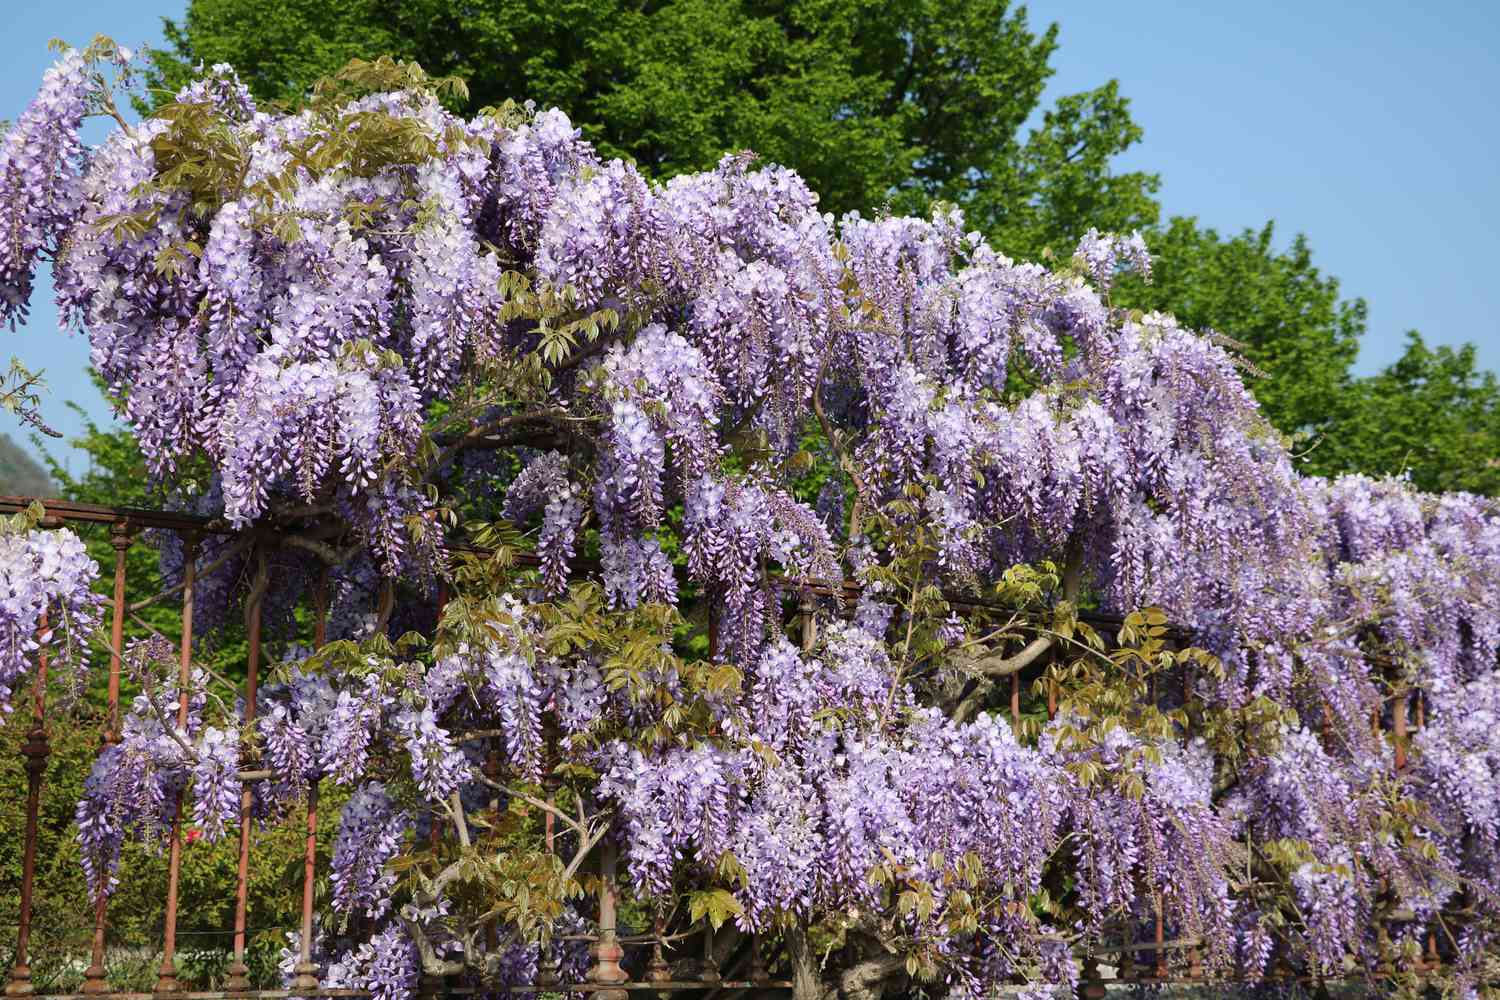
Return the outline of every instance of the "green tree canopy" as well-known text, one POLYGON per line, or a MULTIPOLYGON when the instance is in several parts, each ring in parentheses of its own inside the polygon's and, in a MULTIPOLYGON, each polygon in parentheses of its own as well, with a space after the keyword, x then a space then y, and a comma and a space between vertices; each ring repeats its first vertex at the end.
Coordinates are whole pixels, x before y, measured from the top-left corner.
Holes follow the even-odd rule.
POLYGON ((710 167, 727 151, 746 148, 797 170, 821 196, 825 211, 922 210, 935 197, 963 204, 972 222, 1018 255, 1051 243, 1067 248, 1090 226, 1121 229, 1150 224, 1156 217, 1154 174, 1110 172, 1110 160, 1141 137, 1114 82, 1062 99, 1027 131, 1049 76, 1057 26, 1034 32, 1023 7, 1012 10, 1008 0, 883 2, 868 0, 666 0, 581 0, 541 5, 515 0, 486 0, 458 5, 436 0, 257 3, 250 0, 193 0, 182 23, 165 25, 175 52, 157 55, 158 84, 174 90, 197 63, 231 62, 258 97, 296 102, 316 80, 353 59, 388 54, 416 61, 433 74, 462 76, 469 84, 471 109, 518 98, 563 108, 605 156, 626 156, 657 177, 710 167))
POLYGON ((1354 381, 1338 399, 1338 412, 1307 457, 1308 466, 1319 472, 1359 471, 1377 475, 1408 475, 1421 490, 1464 491, 1500 496, 1500 384, 1493 373, 1479 370, 1474 345, 1429 347, 1417 332, 1411 331, 1404 355, 1376 375, 1354 381))

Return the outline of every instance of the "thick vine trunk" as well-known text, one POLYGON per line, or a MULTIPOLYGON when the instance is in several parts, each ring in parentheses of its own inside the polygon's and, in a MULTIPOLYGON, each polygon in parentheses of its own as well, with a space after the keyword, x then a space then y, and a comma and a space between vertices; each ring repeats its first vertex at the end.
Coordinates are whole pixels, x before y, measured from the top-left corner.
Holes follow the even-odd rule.
POLYGON ((839 997, 843 1000, 878 1000, 884 993, 883 984, 893 977, 904 974, 905 961, 901 956, 887 954, 864 960, 846 970, 840 978, 839 997))
POLYGON ((806 927, 800 923, 785 933, 785 944, 791 969, 792 994, 793 1000, 824 1000, 825 993, 817 960, 807 936, 806 927))

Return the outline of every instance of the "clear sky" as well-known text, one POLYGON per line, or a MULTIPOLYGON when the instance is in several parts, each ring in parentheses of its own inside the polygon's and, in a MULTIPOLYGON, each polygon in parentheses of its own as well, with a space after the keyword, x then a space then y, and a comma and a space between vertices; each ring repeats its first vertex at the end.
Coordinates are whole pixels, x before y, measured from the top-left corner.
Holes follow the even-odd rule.
MULTIPOLYGON (((1029 5, 1034 26, 1060 21, 1061 33, 1049 99, 1118 78, 1146 137, 1119 165, 1161 173, 1163 208, 1230 232, 1276 219, 1282 245, 1296 232, 1307 233, 1320 268, 1342 279, 1344 295, 1368 300, 1371 324, 1357 367, 1368 373, 1397 357, 1406 329, 1419 329, 1433 343, 1476 342, 1484 366, 1500 370, 1500 286, 1492 258, 1500 236, 1500 1, 1444 0, 1418 6, 1386 0, 1260 0, 1256 3, 1205 0, 1195 3, 1036 0, 1029 5)), ((0 118, 15 119, 30 98, 51 58, 45 44, 55 36, 79 45, 100 31, 127 45, 160 43, 160 16, 180 16, 184 0, 5 0, 0 16, 5 58, 0 64, 0 118)), ((88 351, 80 336, 59 333, 48 296, 39 295, 26 328, 6 337, 5 352, 46 371, 51 390, 43 413, 67 434, 81 425, 63 403, 75 400, 103 422, 108 410, 83 376, 88 351)))

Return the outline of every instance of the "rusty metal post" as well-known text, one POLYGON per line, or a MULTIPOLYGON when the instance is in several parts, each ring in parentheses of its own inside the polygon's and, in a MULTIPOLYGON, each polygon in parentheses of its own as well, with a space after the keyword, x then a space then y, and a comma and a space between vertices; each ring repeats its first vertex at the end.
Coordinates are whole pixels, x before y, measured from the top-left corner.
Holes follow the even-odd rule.
POLYGON ((606 987, 592 991, 592 1000, 628 1000, 628 990, 607 988, 627 981, 627 974, 620 965, 624 951, 617 939, 617 888, 616 884, 617 864, 616 848, 607 841, 601 845, 601 871, 598 894, 599 936, 590 949, 593 964, 588 977, 590 982, 606 987))
MULTIPOLYGON (((103 744, 107 747, 120 742, 119 698, 121 658, 125 610, 126 572, 126 555, 131 543, 129 522, 117 519, 111 526, 111 542, 116 554, 111 635, 110 663, 107 685, 107 706, 103 744)), ((107 909, 107 893, 102 886, 95 899, 95 916, 90 965, 86 968, 81 991, 86 994, 97 995, 109 992, 104 962, 107 909)))
POLYGON ((330 571, 326 566, 321 572, 318 584, 314 592, 314 649, 319 650, 327 643, 327 618, 329 602, 328 590, 330 579, 330 571))
POLYGON ((709 661, 717 661, 719 650, 719 616, 713 592, 711 589, 705 592, 705 599, 709 602, 707 617, 708 623, 709 661))
MULTIPOLYGON (((1184 664, 1183 668, 1182 689, 1184 729, 1184 740, 1189 742, 1192 738, 1193 725, 1191 712, 1192 696, 1195 685, 1195 675, 1192 665, 1184 664)), ((1201 979, 1203 972, 1201 953, 1195 944, 1187 949, 1188 977, 1195 980, 1201 979)))
POLYGON ((1117 973, 1117 978, 1124 982, 1135 982, 1138 978, 1138 972, 1134 947, 1134 927, 1132 918, 1128 913, 1122 923, 1121 934, 1122 945, 1117 973))
POLYGON ((1408 708, 1409 692, 1402 690, 1393 700, 1393 725, 1394 759, 1395 770, 1399 773, 1405 769, 1407 761, 1408 723, 1408 708))
MULTIPOLYGON (((246 940, 246 920, 250 838, 253 821, 251 816, 252 794, 249 784, 244 784, 241 793, 239 848, 233 944, 233 959, 224 985, 227 992, 243 992, 249 990, 248 968, 244 961, 246 940)), ((247 609, 247 640, 248 644, 246 694, 243 718, 247 731, 255 720, 261 638, 261 596, 252 593, 253 601, 247 609)))
MULTIPOLYGON (((542 781, 546 794, 546 801, 549 806, 555 805, 559 781, 554 771, 557 759, 557 733, 555 723, 548 719, 544 724, 544 756, 542 781)), ((543 986, 555 986, 559 983, 560 969, 559 951, 556 942, 550 940, 541 950, 536 984, 543 986)), ((543 816, 545 848, 554 866, 556 845, 555 818, 551 811, 547 811, 543 816)))
POLYGON ((1080 973, 1075 995, 1080 1000, 1103 1000, 1107 995, 1107 989, 1100 975, 1096 956, 1090 952, 1083 957, 1080 964, 1080 973))
MULTIPOLYGON (((304 878, 298 963, 294 966, 293 987, 299 990, 313 991, 320 989, 316 964, 312 959, 313 920, 316 874, 316 847, 319 789, 319 777, 315 775, 309 779, 304 858, 304 878)), ((314 593, 315 610, 314 643, 315 649, 321 649, 326 643, 329 571, 324 568, 314 593)))
POLYGON ((124 622, 126 607, 126 556, 131 543, 129 522, 118 521, 111 525, 111 542, 116 554, 112 614, 110 662, 107 692, 107 714, 105 742, 112 745, 120 742, 119 694, 120 686, 120 672, 124 622))
POLYGON ((721 982, 722 978, 716 955, 714 930, 712 924, 705 918, 704 929, 702 966, 698 978, 701 983, 716 984, 721 982))
MULTIPOLYGON (((20 905, 15 962, 4 993, 8 996, 30 996, 34 991, 29 963, 29 939, 31 930, 40 789, 50 751, 45 721, 45 698, 47 679, 48 661, 44 647, 40 652, 33 690, 33 726, 20 750, 26 759, 24 766, 28 777, 28 791, 20 905)), ((47 631, 48 619, 45 609, 39 623, 39 632, 47 631)))
POLYGON ((395 603, 395 579, 391 577, 384 577, 381 582, 378 592, 377 617, 377 631, 384 633, 388 630, 395 603))
MULTIPOLYGON (((170 839, 167 895, 164 931, 163 957, 155 989, 155 993, 174 993, 181 990, 175 963, 175 954, 181 859, 183 849, 181 823, 184 793, 179 793, 175 806, 170 839)), ((185 533, 182 539, 184 550, 184 584, 182 606, 182 631, 179 658, 177 728, 186 730, 188 721, 191 679, 191 652, 193 637, 194 596, 198 539, 196 533, 185 533)))
MULTIPOLYGON (((1426 949, 1423 961, 1430 970, 1440 968, 1441 960, 1437 947, 1437 937, 1435 931, 1429 930, 1426 940, 1426 949)), ((1425 727, 1425 698, 1422 690, 1418 688, 1414 693, 1415 703, 1415 728, 1419 731, 1425 727)))
MULTIPOLYGON (((654 936, 651 957, 646 968, 645 977, 647 982, 658 984, 670 982, 672 978, 671 968, 665 959, 663 948, 663 940, 666 928, 665 917, 660 905, 656 909, 653 926, 654 936)), ((661 989, 657 995, 662 998, 668 997, 669 992, 661 989)))
POLYGON ((762 938, 757 931, 751 935, 750 974, 751 982, 758 986, 763 986, 769 982, 770 977, 765 957, 762 938))
POLYGON ((1165 945, 1164 922, 1164 901, 1158 892, 1154 932, 1156 952, 1156 958, 1154 970, 1154 978, 1160 981, 1165 981, 1169 975, 1169 970, 1165 945))
POLYGON ((309 781, 304 862, 304 879, 301 921, 301 939, 299 945, 299 960, 294 968, 295 977, 292 984, 295 989, 312 991, 319 989, 317 966, 311 958, 316 860, 317 815, 319 786, 318 780, 315 776, 309 781))

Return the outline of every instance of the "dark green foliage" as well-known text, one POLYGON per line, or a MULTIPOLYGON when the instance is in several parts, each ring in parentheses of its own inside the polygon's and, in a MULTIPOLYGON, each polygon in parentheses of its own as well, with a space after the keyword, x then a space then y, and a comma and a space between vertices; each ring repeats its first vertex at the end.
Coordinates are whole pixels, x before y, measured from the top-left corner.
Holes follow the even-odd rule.
POLYGON ((1338 412, 1306 461, 1311 468, 1324 472, 1357 471, 1373 474, 1408 475, 1419 488, 1431 491, 1465 490, 1492 496, 1500 495, 1500 384, 1493 373, 1478 370, 1474 345, 1429 347, 1417 332, 1410 332, 1404 355, 1375 376, 1355 381, 1338 400, 1338 412))

